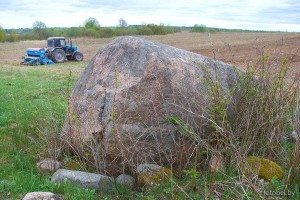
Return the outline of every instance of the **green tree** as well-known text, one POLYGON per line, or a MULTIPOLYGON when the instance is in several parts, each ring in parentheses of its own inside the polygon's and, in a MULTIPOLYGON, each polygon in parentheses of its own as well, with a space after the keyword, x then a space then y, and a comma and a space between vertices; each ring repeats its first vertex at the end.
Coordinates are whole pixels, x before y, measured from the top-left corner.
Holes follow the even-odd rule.
POLYGON ((37 38, 41 40, 46 38, 47 36, 47 27, 45 23, 41 21, 36 21, 33 23, 33 27, 34 33, 37 37, 37 38))
POLYGON ((3 30, 1 26, 0 27, 0 42, 5 42, 6 38, 6 34, 4 30, 3 30))
POLYGON ((143 25, 139 27, 138 30, 138 34, 141 35, 153 35, 154 34, 151 28, 150 28, 147 26, 143 25))
POLYGON ((107 38, 115 36, 116 32, 114 29, 110 28, 101 28, 99 32, 100 33, 100 37, 103 38, 107 38))
POLYGON ((85 28, 88 29, 95 29, 100 28, 100 25, 98 20, 94 18, 90 17, 91 18, 86 19, 84 25, 85 28))
POLYGON ((118 26, 121 28, 127 28, 128 25, 126 21, 124 20, 126 19, 121 18, 120 17, 118 26))
POLYGON ((8 36, 6 39, 8 42, 15 42, 19 40, 19 36, 16 31, 17 30, 13 30, 8 36))
POLYGON ((68 28, 66 31, 66 35, 69 37, 76 37, 74 38, 82 36, 83 32, 82 27, 70 27, 72 28, 68 28))
POLYGON ((89 29, 85 29, 83 33, 83 36, 89 37, 93 37, 96 38, 100 37, 100 34, 97 30, 90 28, 89 29))
POLYGON ((195 24, 192 29, 191 32, 207 32, 208 31, 208 27, 207 29, 206 25, 202 24, 201 25, 195 24))

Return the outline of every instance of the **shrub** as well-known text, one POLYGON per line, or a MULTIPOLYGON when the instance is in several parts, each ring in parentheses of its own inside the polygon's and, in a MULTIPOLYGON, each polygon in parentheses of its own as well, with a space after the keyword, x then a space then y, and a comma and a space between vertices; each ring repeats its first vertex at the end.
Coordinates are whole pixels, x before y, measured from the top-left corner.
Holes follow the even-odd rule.
POLYGON ((25 34, 21 34, 19 37, 21 41, 26 40, 33 40, 34 38, 34 37, 33 33, 27 33, 25 34))
MULTIPOLYGON (((221 154, 224 158, 225 171, 232 170, 237 174, 235 181, 230 184, 223 181, 215 184, 222 184, 223 190, 230 189, 236 187, 235 193, 229 196, 235 195, 238 199, 243 197, 237 188, 242 187, 257 187, 258 181, 240 176, 243 171, 243 165, 237 165, 243 160, 250 155, 256 155, 260 157, 266 157, 270 160, 260 159, 264 167, 258 172, 259 177, 263 178, 270 182, 272 176, 282 178, 284 170, 291 172, 283 181, 289 184, 288 187, 294 191, 295 186, 299 191, 299 177, 296 172, 299 167, 300 160, 298 155, 299 142, 293 145, 292 148, 282 146, 286 142, 282 138, 282 134, 294 129, 299 130, 299 116, 297 104, 299 106, 299 77, 289 77, 288 72, 290 66, 286 59, 281 59, 276 57, 264 56, 253 66, 249 66, 246 72, 241 72, 237 71, 237 82, 230 91, 225 91, 217 80, 219 79, 203 65, 199 65, 204 74, 203 79, 206 89, 208 92, 210 105, 208 111, 204 117, 207 119, 205 124, 209 124, 210 128, 208 133, 195 132, 188 126, 188 122, 175 116, 169 116, 167 119, 168 122, 177 126, 181 134, 189 138, 196 148, 190 160, 189 166, 197 170, 202 170, 206 171, 207 167, 205 160, 217 154, 221 154), (274 174, 269 173, 270 164, 275 169, 274 174), (281 164, 282 168, 277 165, 274 161, 281 164), (243 186, 239 185, 242 180, 243 186)), ((258 162, 250 156, 249 160, 252 167, 257 167, 258 162)), ((256 197, 261 193, 255 189, 248 192, 256 197)), ((199 117, 202 114, 196 113, 190 113, 199 117)), ((215 180, 213 178, 209 184, 214 184, 215 180)))
POLYGON ((19 40, 19 36, 16 32, 15 30, 13 31, 9 34, 8 35, 6 38, 6 41, 11 42, 17 42, 19 40))
POLYGON ((98 31, 94 29, 85 29, 83 33, 83 36, 91 37, 98 38, 100 35, 98 31))
POLYGON ((152 30, 153 34, 156 35, 164 35, 166 34, 166 30, 164 26, 162 24, 158 25, 152 24, 148 24, 147 27, 152 30))
POLYGON ((83 33, 83 31, 81 27, 70 27, 72 28, 68 28, 66 31, 66 36, 68 37, 72 37, 76 38, 77 37, 81 37, 83 33))
POLYGON ((5 42, 6 38, 6 34, 4 30, 3 30, 1 26, 0 27, 0 42, 5 42))
POLYGON ((111 28, 101 28, 99 32, 100 33, 100 37, 102 38, 106 38, 115 36, 115 31, 111 28))
POLYGON ((145 25, 141 26, 138 28, 138 34, 141 35, 153 35, 154 34, 152 30, 147 26, 143 26, 145 25))
POLYGON ((202 25, 195 24, 192 29, 191 32, 207 32, 208 30, 208 29, 205 25, 201 24, 202 25))

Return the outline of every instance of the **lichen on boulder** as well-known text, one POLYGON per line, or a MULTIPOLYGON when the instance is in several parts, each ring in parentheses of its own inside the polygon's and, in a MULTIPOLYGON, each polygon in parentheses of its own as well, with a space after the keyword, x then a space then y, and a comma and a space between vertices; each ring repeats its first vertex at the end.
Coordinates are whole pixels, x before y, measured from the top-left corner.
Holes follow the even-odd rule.
POLYGON ((155 186, 161 182, 169 179, 172 177, 172 173, 171 170, 165 167, 162 167, 158 168, 147 168, 139 173, 138 174, 138 186, 141 187, 151 187, 155 186))
POLYGON ((249 176, 251 174, 257 174, 259 178, 261 178, 267 181, 272 181, 270 180, 274 177, 278 179, 280 179, 282 178, 284 173, 283 169, 279 165, 272 161, 267 159, 254 156, 248 156, 244 161, 241 166, 242 172, 247 176, 249 176))
POLYGON ((83 166, 78 162, 73 160, 68 162, 64 165, 65 170, 66 169, 71 170, 82 170, 83 166))

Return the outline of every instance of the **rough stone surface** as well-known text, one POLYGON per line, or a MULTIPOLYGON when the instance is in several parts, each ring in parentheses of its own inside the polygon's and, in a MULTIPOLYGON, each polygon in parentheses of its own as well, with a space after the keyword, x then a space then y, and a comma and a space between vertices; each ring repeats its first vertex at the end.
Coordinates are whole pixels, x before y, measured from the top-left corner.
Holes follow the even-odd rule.
POLYGON ((116 178, 116 182, 119 184, 128 186, 133 187, 135 184, 135 179, 131 176, 126 174, 122 174, 120 175, 116 178))
POLYGON ((59 169, 52 175, 51 180, 53 182, 58 183, 62 183, 66 179, 73 183, 74 184, 82 188, 95 189, 97 189, 103 192, 109 192, 114 190, 114 182, 112 178, 111 177, 99 174, 85 172, 79 171, 75 171, 63 169, 59 169))
MULTIPOLYGON (((167 122, 166 117, 175 116, 188 123, 191 129, 200 134, 207 134, 208 122, 199 116, 206 115, 207 109, 210 104, 207 88, 203 81, 209 72, 212 78, 217 80, 225 91, 233 87, 236 81, 236 71, 231 65, 197 54, 159 43, 135 37, 127 36, 117 38, 101 49, 92 59, 77 82, 72 94, 63 128, 62 135, 73 144, 73 147, 77 147, 77 152, 92 150, 91 144, 97 144, 101 147, 97 160, 101 160, 105 163, 100 171, 112 173, 116 171, 122 172, 127 160, 131 163, 154 162, 160 163, 170 160, 182 159, 185 155, 176 153, 179 135, 178 127, 167 122)), ((186 152, 186 156, 190 156, 190 152, 186 152)))
POLYGON ((61 162, 48 158, 42 160, 37 163, 37 168, 42 172, 54 172, 61 167, 61 162))
POLYGON ((250 156, 245 158, 245 161, 242 166, 242 171, 246 176, 257 175, 258 175, 258 177, 263 179, 268 182, 272 180, 273 177, 280 179, 283 177, 284 173, 284 172, 283 168, 276 163, 268 159, 263 158, 254 156, 250 156))
POLYGON ((209 163, 209 171, 212 172, 220 172, 224 171, 224 160, 222 156, 217 154, 218 155, 214 155, 211 159, 209 163))
POLYGON ((63 200, 63 198, 50 192, 31 192, 29 193, 28 193, 24 196, 22 200, 63 200))
POLYGON ((162 181, 164 181, 170 178, 171 178, 172 174, 171 170, 165 167, 160 166, 155 164, 142 164, 137 167, 138 182, 138 186, 141 187, 151 187, 155 186, 162 181))

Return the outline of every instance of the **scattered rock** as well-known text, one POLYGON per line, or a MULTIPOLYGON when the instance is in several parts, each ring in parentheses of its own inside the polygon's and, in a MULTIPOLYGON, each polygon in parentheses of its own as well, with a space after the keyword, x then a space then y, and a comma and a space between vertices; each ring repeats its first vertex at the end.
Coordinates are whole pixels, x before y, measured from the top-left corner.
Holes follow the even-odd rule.
POLYGON ((37 168, 42 172, 54 172, 60 168, 61 166, 61 162, 48 158, 42 160, 37 163, 37 168))
POLYGON ((291 131, 293 132, 288 132, 281 134, 281 140, 284 141, 293 142, 297 142, 299 139, 299 135, 297 131, 295 130, 291 131))
POLYGON ((265 189, 265 187, 266 189, 268 185, 268 181, 267 183, 264 179, 260 179, 258 182, 258 183, 257 187, 259 192, 263 192, 265 189))
POLYGON ((131 176, 126 174, 122 174, 118 176, 116 180, 117 183, 121 185, 125 185, 131 187, 133 187, 135 184, 135 179, 131 176))
POLYGON ((50 192, 30 192, 25 195, 22 200, 63 200, 63 197, 62 197, 58 195, 56 195, 50 192))
POLYGON ((299 140, 299 135, 297 131, 295 130, 293 130, 291 134, 292 139, 295 143, 296 142, 299 140))
POLYGON ((75 171, 63 169, 59 169, 52 175, 51 180, 51 181, 56 183, 60 183, 64 182, 65 179, 70 181, 72 183, 82 188, 93 189, 97 189, 101 191, 102 192, 109 192, 114 190, 114 183, 113 178, 104 175, 98 174, 79 171, 75 171))
POLYGON ((153 164, 142 164, 141 166, 140 164, 137 171, 138 175, 138 186, 141 187, 151 187, 155 186, 162 181, 164 181, 170 179, 172 175, 172 173, 170 169, 153 164))
POLYGON ((245 175, 256 174, 259 176, 257 177, 264 179, 264 180, 269 182, 274 177, 278 178, 276 179, 281 179, 283 176, 284 172, 282 168, 277 164, 274 162, 270 160, 254 156, 251 156, 246 158, 244 163, 242 165, 242 170, 245 175))
POLYGON ((204 56, 141 38, 129 36, 117 38, 100 50, 90 62, 78 80, 72 94, 65 121, 62 131, 62 135, 76 151, 85 156, 91 143, 99 142, 101 150, 100 160, 105 160, 104 168, 99 170, 115 174, 111 171, 120 173, 126 164, 127 156, 132 158, 131 163, 138 163, 142 159, 146 162, 164 162, 175 158, 184 160, 183 156, 189 157, 192 155, 176 151, 180 140, 178 130, 175 124, 171 124, 165 119, 169 116, 175 116, 189 123, 190 129, 198 133, 205 133, 204 129, 210 129, 205 119, 198 117, 206 114, 211 102, 206 84, 203 78, 208 76, 208 72, 219 84, 225 92, 234 87, 237 80, 236 69, 230 65, 204 56), (188 111, 196 112, 193 115, 188 111))
POLYGON ((14 128, 18 127, 18 124, 16 123, 12 123, 8 126, 13 129, 14 128))
POLYGON ((214 173, 215 172, 220 172, 224 171, 224 161, 222 156, 218 154, 216 155, 214 155, 211 159, 209 163, 209 171, 214 173))

